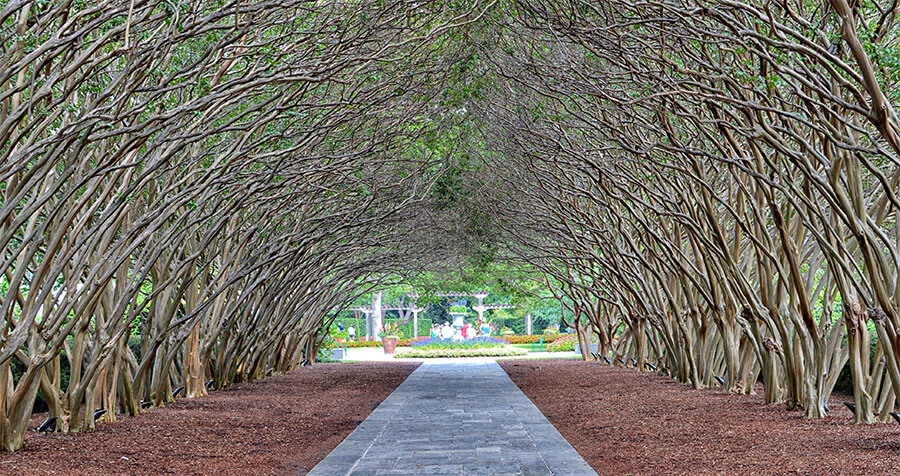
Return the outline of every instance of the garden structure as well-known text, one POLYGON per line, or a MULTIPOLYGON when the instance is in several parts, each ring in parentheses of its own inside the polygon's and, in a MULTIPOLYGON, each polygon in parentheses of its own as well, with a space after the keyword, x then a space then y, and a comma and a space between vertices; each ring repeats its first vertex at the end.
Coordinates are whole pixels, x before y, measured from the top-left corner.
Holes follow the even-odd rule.
MULTIPOLYGON (((314 366, 334 317, 386 286, 407 284, 426 294, 496 288, 552 302, 582 350, 583 370, 608 363, 741 398, 756 393, 766 405, 813 420, 828 418, 835 388, 842 385, 855 424, 891 423, 900 394, 900 122, 894 105, 900 98, 900 7, 895 0, 653 0, 462 0, 10 1, 0 12, 0 452, 19 451, 43 420, 46 433, 77 433, 241 384, 314 366)), ((416 317, 418 307, 407 301, 396 306, 416 317)), ((315 385, 296 389, 312 398, 315 385)))
MULTIPOLYGON (((398 322, 405 323, 411 320, 412 324, 412 337, 419 336, 418 315, 426 309, 415 302, 418 295, 413 293, 396 302, 386 304, 382 302, 383 292, 372 293, 371 306, 353 306, 348 310, 365 315, 366 340, 376 338, 377 330, 383 328, 385 311, 398 311, 400 316, 398 322)), ((499 309, 510 309, 516 306, 508 304, 484 304, 484 299, 489 293, 482 291, 476 291, 469 294, 460 292, 440 293, 437 297, 457 297, 474 296, 479 302, 471 308, 478 313, 478 321, 484 321, 484 311, 499 309)))

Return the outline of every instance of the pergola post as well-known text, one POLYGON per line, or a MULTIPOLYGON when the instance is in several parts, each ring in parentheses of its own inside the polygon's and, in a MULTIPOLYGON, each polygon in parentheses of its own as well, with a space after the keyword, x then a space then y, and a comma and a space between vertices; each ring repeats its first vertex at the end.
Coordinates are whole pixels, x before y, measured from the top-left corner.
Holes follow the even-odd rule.
POLYGON ((382 292, 374 293, 372 299, 372 330, 373 336, 377 339, 383 326, 382 319, 383 316, 382 311, 382 292))
POLYGON ((366 340, 369 340, 371 337, 372 331, 371 327, 372 329, 370 318, 371 314, 370 310, 363 310, 362 312, 364 313, 365 317, 365 332, 366 340))

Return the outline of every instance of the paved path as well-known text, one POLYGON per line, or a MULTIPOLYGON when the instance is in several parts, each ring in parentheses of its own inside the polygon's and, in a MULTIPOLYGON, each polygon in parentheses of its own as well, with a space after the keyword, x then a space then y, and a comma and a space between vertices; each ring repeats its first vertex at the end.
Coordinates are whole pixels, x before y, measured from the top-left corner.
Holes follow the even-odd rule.
POLYGON ((597 475, 493 360, 482 359, 448 363, 424 363, 333 451, 310 472, 308 476, 445 474, 460 475, 597 475))

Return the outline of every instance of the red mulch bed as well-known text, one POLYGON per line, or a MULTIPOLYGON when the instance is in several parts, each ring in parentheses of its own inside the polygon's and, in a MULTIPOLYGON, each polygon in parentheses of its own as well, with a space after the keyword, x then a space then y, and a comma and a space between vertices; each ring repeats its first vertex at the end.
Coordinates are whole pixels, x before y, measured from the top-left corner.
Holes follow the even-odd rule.
POLYGON ((338 363, 316 365, 249 383, 236 385, 200 398, 180 399, 164 408, 152 409, 137 417, 118 416, 119 422, 100 424, 96 431, 86 433, 41 435, 35 431, 42 418, 37 416, 33 421, 23 449, 12 453, 0 453, 0 475, 96 475, 100 474, 155 475, 162 474, 227 476, 305 474, 334 448, 388 396, 420 364, 416 363, 338 363))
POLYGON ((787 412, 782 405, 763 406, 761 395, 726 395, 715 389, 697 390, 658 374, 615 367, 600 363, 565 360, 500 361, 512 379, 599 474, 836 474, 900 474, 900 424, 855 425, 851 423, 852 414, 834 397, 829 403, 831 410, 828 418, 807 421, 800 412, 787 412))

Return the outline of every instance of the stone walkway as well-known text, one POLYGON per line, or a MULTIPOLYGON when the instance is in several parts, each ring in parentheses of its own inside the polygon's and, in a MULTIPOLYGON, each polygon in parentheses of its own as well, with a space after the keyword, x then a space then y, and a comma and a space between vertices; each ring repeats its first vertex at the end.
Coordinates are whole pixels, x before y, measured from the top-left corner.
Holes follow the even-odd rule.
POLYGON ((445 474, 463 475, 597 475, 492 359, 467 360, 458 362, 424 363, 333 451, 310 472, 309 476, 445 474))

